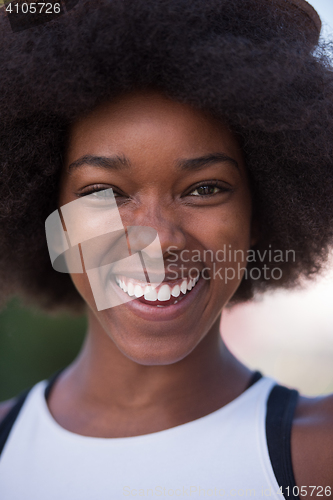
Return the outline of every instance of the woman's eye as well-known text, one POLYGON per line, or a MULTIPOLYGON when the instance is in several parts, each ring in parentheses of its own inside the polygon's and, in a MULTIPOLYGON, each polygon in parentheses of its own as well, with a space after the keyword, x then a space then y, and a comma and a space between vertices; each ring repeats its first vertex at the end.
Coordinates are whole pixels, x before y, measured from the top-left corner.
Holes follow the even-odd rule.
POLYGON ((90 193, 91 198, 95 199, 108 200, 113 198, 117 196, 117 193, 115 193, 111 190, 110 189, 106 190, 102 190, 94 191, 90 193))
POLYGON ((111 188, 91 187, 82 192, 78 194, 79 197, 83 197, 90 196, 88 197, 92 200, 106 201, 109 201, 121 195, 118 194, 118 193, 111 188))
POLYGON ((215 184, 209 185, 211 184, 205 184, 207 185, 203 185, 199 186, 189 193, 189 195, 194 196, 202 196, 213 195, 224 191, 228 191, 228 189, 226 188, 221 187, 215 184))

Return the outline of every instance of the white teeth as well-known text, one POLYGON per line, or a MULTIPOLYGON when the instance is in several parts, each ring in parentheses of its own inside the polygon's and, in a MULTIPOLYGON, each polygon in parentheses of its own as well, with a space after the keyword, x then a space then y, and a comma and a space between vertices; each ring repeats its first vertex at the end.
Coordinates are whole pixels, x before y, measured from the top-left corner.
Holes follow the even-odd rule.
POLYGON ((145 289, 144 298, 149 301, 156 301, 157 299, 157 293, 155 289, 150 286, 147 286, 145 289))
POLYGON ((180 291, 184 294, 186 294, 187 288, 187 281, 185 278, 181 284, 180 289, 180 291))
POLYGON ((134 294, 136 298, 138 298, 142 296, 143 296, 144 293, 142 287, 139 285, 135 285, 134 290, 134 294))
POLYGON ((128 288, 127 292, 129 296, 133 296, 134 294, 134 285, 133 283, 129 281, 128 284, 128 288))
POLYGON ((171 295, 174 297, 178 297, 180 294, 180 289, 179 285, 175 285, 172 290, 171 295))
POLYGON ((181 293, 184 295, 193 288, 199 279, 199 277, 190 279, 184 279, 180 285, 178 284, 172 287, 165 283, 160 286, 157 284, 152 283, 148 285, 140 282, 140 284, 128 280, 128 278, 124 278, 116 277, 115 279, 119 287, 131 297, 139 298, 143 296, 147 301, 168 301, 171 296, 177 298, 181 293))
POLYGON ((165 284, 159 289, 158 293, 157 298, 159 301, 166 301, 170 299, 170 287, 166 284, 165 284))

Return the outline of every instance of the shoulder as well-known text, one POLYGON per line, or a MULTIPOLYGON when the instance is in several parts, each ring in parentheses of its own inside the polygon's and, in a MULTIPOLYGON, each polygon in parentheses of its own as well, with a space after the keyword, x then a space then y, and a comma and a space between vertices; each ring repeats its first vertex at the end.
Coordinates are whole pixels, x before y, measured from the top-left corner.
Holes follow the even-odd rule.
MULTIPOLYGON (((332 492, 333 486, 333 394, 312 398, 301 396, 299 397, 294 416, 291 435, 291 449, 292 461, 296 485, 300 488, 304 486, 303 492, 307 492, 306 496, 318 496, 325 497, 325 491, 325 487, 330 487, 332 492), (316 486, 311 495, 310 486, 316 486)), ((326 489, 327 494, 330 489, 326 489)))
POLYGON ((3 402, 0 402, 0 425, 6 416, 15 404, 17 400, 18 399, 14 397, 13 399, 7 400, 3 402))

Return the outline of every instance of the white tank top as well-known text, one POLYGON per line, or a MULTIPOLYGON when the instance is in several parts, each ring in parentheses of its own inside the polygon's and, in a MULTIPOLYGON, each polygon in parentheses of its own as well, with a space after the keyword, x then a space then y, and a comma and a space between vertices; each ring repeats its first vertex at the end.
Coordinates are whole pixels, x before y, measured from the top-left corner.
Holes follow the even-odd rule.
POLYGON ((56 422, 49 411, 44 394, 47 381, 41 381, 32 388, 16 420, 0 457, 0 500, 118 500, 128 498, 168 498, 175 497, 196 499, 209 497, 218 498, 261 497, 279 500, 283 499, 270 461, 265 430, 266 407, 267 399, 272 388, 277 383, 272 378, 264 376, 229 404, 199 419, 162 431, 140 436, 120 438, 100 438, 83 436, 67 431, 56 422))

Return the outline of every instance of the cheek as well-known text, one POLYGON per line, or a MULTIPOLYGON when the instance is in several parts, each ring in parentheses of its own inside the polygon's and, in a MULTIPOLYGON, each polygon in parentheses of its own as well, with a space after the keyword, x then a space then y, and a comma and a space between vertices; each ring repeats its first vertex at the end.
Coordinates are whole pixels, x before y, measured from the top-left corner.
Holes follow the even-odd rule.
POLYGON ((76 274, 70 274, 73 283, 77 290, 89 307, 90 309, 95 310, 96 310, 95 302, 89 282, 88 277, 86 273, 79 274, 75 273, 76 274))
POLYGON ((210 249, 215 252, 224 248, 224 245, 231 245, 232 249, 246 250, 250 247, 251 235, 251 206, 248 197, 240 197, 231 203, 213 208, 208 212, 205 210, 188 220, 188 230, 204 248, 210 249))
POLYGON ((196 218, 192 228, 203 250, 203 255, 204 265, 209 269, 208 273, 210 277, 210 287, 217 303, 225 303, 230 299, 237 289, 243 277, 245 271, 247 252, 251 245, 251 205, 248 199, 242 198, 240 203, 234 203, 227 206, 217 208, 211 211, 209 219, 205 216, 196 218))

